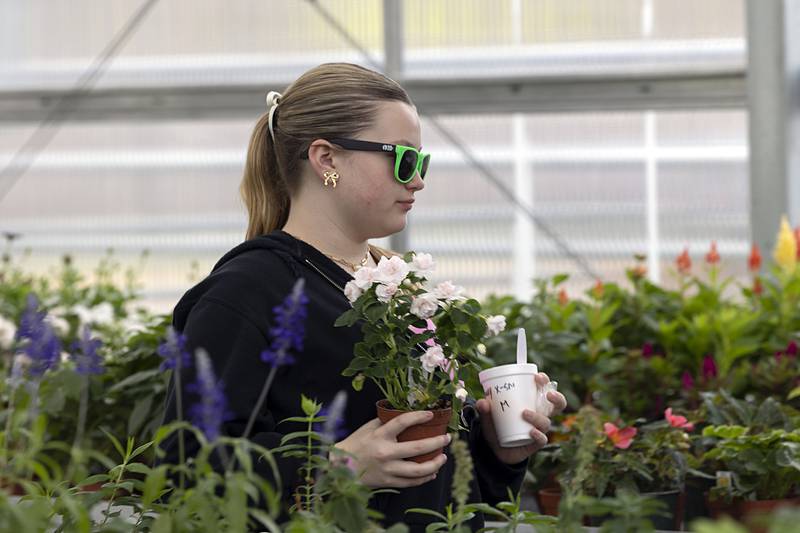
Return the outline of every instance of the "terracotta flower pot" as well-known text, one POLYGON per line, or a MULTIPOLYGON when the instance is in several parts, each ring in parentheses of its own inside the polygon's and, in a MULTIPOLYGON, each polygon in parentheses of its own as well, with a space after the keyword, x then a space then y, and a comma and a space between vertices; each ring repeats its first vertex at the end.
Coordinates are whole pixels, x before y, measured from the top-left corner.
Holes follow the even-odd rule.
MULTIPOLYGON (((451 417, 452 411, 451 406, 443 409, 435 409, 431 410, 434 415, 432 419, 425 423, 412 426, 407 428, 397 436, 398 442, 408 442, 445 434, 451 417)), ((376 402, 377 415, 382 424, 384 424, 407 411, 392 409, 388 401, 384 399, 376 402)), ((442 453, 443 447, 431 452, 406 459, 421 463, 430 460, 442 453)))
POLYGON ((553 516, 558 516, 558 511, 562 494, 561 487, 553 487, 551 488, 544 488, 538 491, 538 504, 541 514, 553 516))
POLYGON ((748 528, 748 530, 757 533, 766 533, 768 529, 766 522, 770 515, 774 513, 779 507, 796 507, 800 506, 800 498, 793 498, 789 499, 763 500, 742 500, 738 502, 738 506, 741 519, 748 528))

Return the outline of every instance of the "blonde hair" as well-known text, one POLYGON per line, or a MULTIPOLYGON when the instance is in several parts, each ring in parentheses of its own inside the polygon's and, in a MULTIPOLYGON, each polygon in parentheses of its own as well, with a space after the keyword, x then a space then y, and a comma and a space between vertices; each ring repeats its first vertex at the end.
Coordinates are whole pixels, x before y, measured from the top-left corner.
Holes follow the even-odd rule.
POLYGON ((319 138, 351 137, 372 125, 378 104, 387 101, 400 101, 410 105, 411 101, 405 90, 394 81, 379 73, 353 64, 341 63, 330 63, 318 66, 306 72, 287 88, 281 98, 272 121, 274 140, 269 131, 269 113, 265 112, 257 121, 249 143, 246 163, 240 191, 248 212, 247 239, 282 228, 286 223, 291 205, 291 194, 297 189, 300 172, 300 161, 306 157, 310 143, 319 138))

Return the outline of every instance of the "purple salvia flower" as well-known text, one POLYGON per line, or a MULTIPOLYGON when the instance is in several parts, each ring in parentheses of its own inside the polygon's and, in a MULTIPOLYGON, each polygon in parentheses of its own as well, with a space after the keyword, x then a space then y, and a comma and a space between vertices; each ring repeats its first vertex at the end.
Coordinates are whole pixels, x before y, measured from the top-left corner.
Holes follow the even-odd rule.
POLYGON ((331 403, 320 410, 318 416, 326 418, 320 428, 319 424, 314 430, 319 432, 324 442, 331 443, 337 442, 347 436, 347 430, 344 426, 344 412, 347 401, 347 393, 341 389, 335 396, 331 403))
POLYGON ((712 355, 708 354, 703 358, 702 368, 702 372, 704 380, 708 380, 713 379, 717 377, 717 366, 714 359, 712 355))
POLYGON ((272 341, 270 347, 261 353, 261 360, 275 367, 294 363, 294 359, 288 352, 293 349, 297 351, 302 351, 308 300, 304 290, 304 279, 300 277, 294 285, 291 292, 282 303, 274 308, 274 324, 269 331, 272 341))
POLYGON ((197 381, 187 387, 188 391, 198 395, 199 401, 190 408, 189 413, 192 423, 202 430, 208 440, 213 442, 220 436, 220 428, 227 415, 227 403, 223 383, 216 380, 210 359, 207 352, 199 347, 195 353, 196 361, 197 381))
POLYGON ((102 357, 97 353, 102 344, 100 340, 96 338, 92 338, 90 328, 85 325, 82 329, 80 338, 73 344, 73 352, 72 357, 76 364, 76 372, 82 375, 99 374, 103 374, 104 370, 102 357))
POLYGON ((191 366, 191 356, 186 347, 186 337, 171 326, 167 328, 165 341, 157 348, 157 354, 164 359, 160 367, 161 371, 170 368, 175 368, 180 362, 180 366, 184 368, 191 366))
POLYGON ((26 308, 21 317, 19 327, 16 334, 17 339, 24 342, 22 351, 30 360, 29 372, 33 376, 41 376, 49 369, 55 367, 60 359, 61 347, 61 342, 50 324, 46 321, 46 313, 38 310, 38 300, 33 293, 28 295, 26 308))
POLYGON ((682 385, 684 390, 692 390, 694 387, 694 380, 692 376, 688 371, 684 371, 682 378, 682 385))

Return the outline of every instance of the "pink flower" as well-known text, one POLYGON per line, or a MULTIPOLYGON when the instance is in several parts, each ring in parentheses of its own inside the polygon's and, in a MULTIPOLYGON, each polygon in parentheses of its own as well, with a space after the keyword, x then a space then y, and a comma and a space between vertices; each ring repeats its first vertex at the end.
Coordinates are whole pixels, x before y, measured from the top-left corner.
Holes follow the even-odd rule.
POLYGON ((714 359, 712 355, 708 354, 703 358, 702 371, 704 380, 709 380, 717 377, 717 367, 714 359))
MULTIPOLYGON (((415 334, 420 334, 429 331, 436 332, 436 327, 434 323, 431 319, 426 319, 426 328, 419 328, 409 324, 409 329, 415 334)), ((425 341, 427 346, 434 346, 435 342, 434 338, 430 338, 425 341)))
POLYGON ((376 295, 378 300, 384 303, 388 303, 397 291, 399 286, 395 283, 388 283, 384 284, 382 283, 377 286, 375 290, 376 295))
POLYGON ((688 371, 684 371, 682 378, 682 385, 684 390, 690 390, 694 388, 694 380, 692 376, 688 371))
POLYGON ((344 293, 348 300, 353 304, 363 292, 361 288, 358 285, 356 280, 351 280, 346 284, 344 289, 344 293))
POLYGON ((421 357, 422 367, 427 372, 433 372, 436 368, 441 366, 446 360, 441 346, 433 344, 435 345, 429 347, 421 357))
POLYGON ((375 270, 376 280, 386 284, 392 283, 400 285, 409 273, 409 265, 398 256, 394 256, 390 258, 382 257, 379 262, 375 270))
POLYGON ((667 408, 665 411, 665 418, 669 423, 673 427, 680 428, 684 429, 689 432, 694 429, 694 425, 688 421, 686 417, 672 414, 672 408, 667 408))
POLYGON ((413 254, 413 259, 410 265, 410 270, 415 272, 420 276, 426 277, 432 273, 435 269, 435 262, 431 255, 426 253, 413 254))
POLYGON ((375 269, 368 267, 364 267, 355 271, 354 278, 354 282, 357 287, 363 290, 368 290, 377 279, 377 274, 375 269))
POLYGON ((416 316, 423 319, 427 319, 434 315, 438 307, 438 300, 432 293, 425 293, 415 298, 414 298, 410 307, 410 312, 416 316))
POLYGON ((455 285, 450 281, 444 281, 437 285, 432 292, 438 299, 446 301, 453 301, 463 299, 462 295, 464 288, 460 286, 455 285))
POLYGON ((637 433, 637 429, 633 427, 629 427, 622 429, 611 423, 606 422, 604 425, 604 432, 613 443, 615 447, 622 449, 627 449, 631 444, 634 437, 637 433))
POLYGON ((487 318, 487 325, 489 333, 494 336, 499 334, 501 332, 506 328, 506 317, 502 315, 494 315, 487 318))

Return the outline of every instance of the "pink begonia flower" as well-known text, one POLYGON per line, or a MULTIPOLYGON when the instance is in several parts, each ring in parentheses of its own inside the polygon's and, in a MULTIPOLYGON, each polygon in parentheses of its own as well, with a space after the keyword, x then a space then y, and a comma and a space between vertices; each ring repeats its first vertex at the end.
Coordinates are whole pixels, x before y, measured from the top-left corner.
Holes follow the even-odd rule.
POLYGON ((713 379, 717 377, 717 366, 715 361, 712 355, 708 354, 703 358, 702 369, 703 379, 708 380, 713 379))
POLYGON ((682 378, 682 385, 684 390, 690 390, 694 388, 694 380, 692 376, 688 371, 684 371, 682 378))
POLYGON ((435 269, 436 264, 432 256, 426 253, 413 254, 413 259, 410 265, 410 270, 416 272, 419 276, 426 277, 432 273, 435 269))
POLYGON ((672 407, 666 409, 664 414, 666 419, 672 427, 684 429, 689 432, 693 431, 694 425, 688 421, 686 417, 679 415, 672 415, 672 407))
POLYGON ((368 267, 364 267, 355 271, 354 278, 354 282, 360 289, 365 290, 369 289, 377 280, 377 274, 376 269, 368 267))
POLYGON ((439 303, 437 298, 432 293, 426 293, 414 298, 410 307, 410 312, 416 316, 423 319, 428 319, 436 313, 439 303))
POLYGON ((611 423, 606 422, 604 425, 604 429, 605 433, 613 443, 615 447, 622 449, 626 449, 631 445, 632 441, 638 430, 634 427, 629 427, 622 429, 611 423))
POLYGON ((384 303, 388 303, 391 299, 397 292, 399 286, 395 283, 387 283, 385 284, 381 283, 376 287, 375 292, 378 300, 384 303))
POLYGON ((353 303, 360 297, 363 292, 364 291, 360 288, 355 280, 351 280, 346 284, 344 289, 344 293, 347 298, 349 302, 353 303))
POLYGON ((456 301, 464 298, 462 295, 464 288, 453 284, 450 280, 439 283, 432 292, 438 299, 446 301, 456 301))
POLYGON ((382 283, 387 284, 392 283, 400 285, 409 273, 409 265, 401 257, 394 256, 390 258, 382 257, 378 263, 376 269, 376 280, 382 283))

